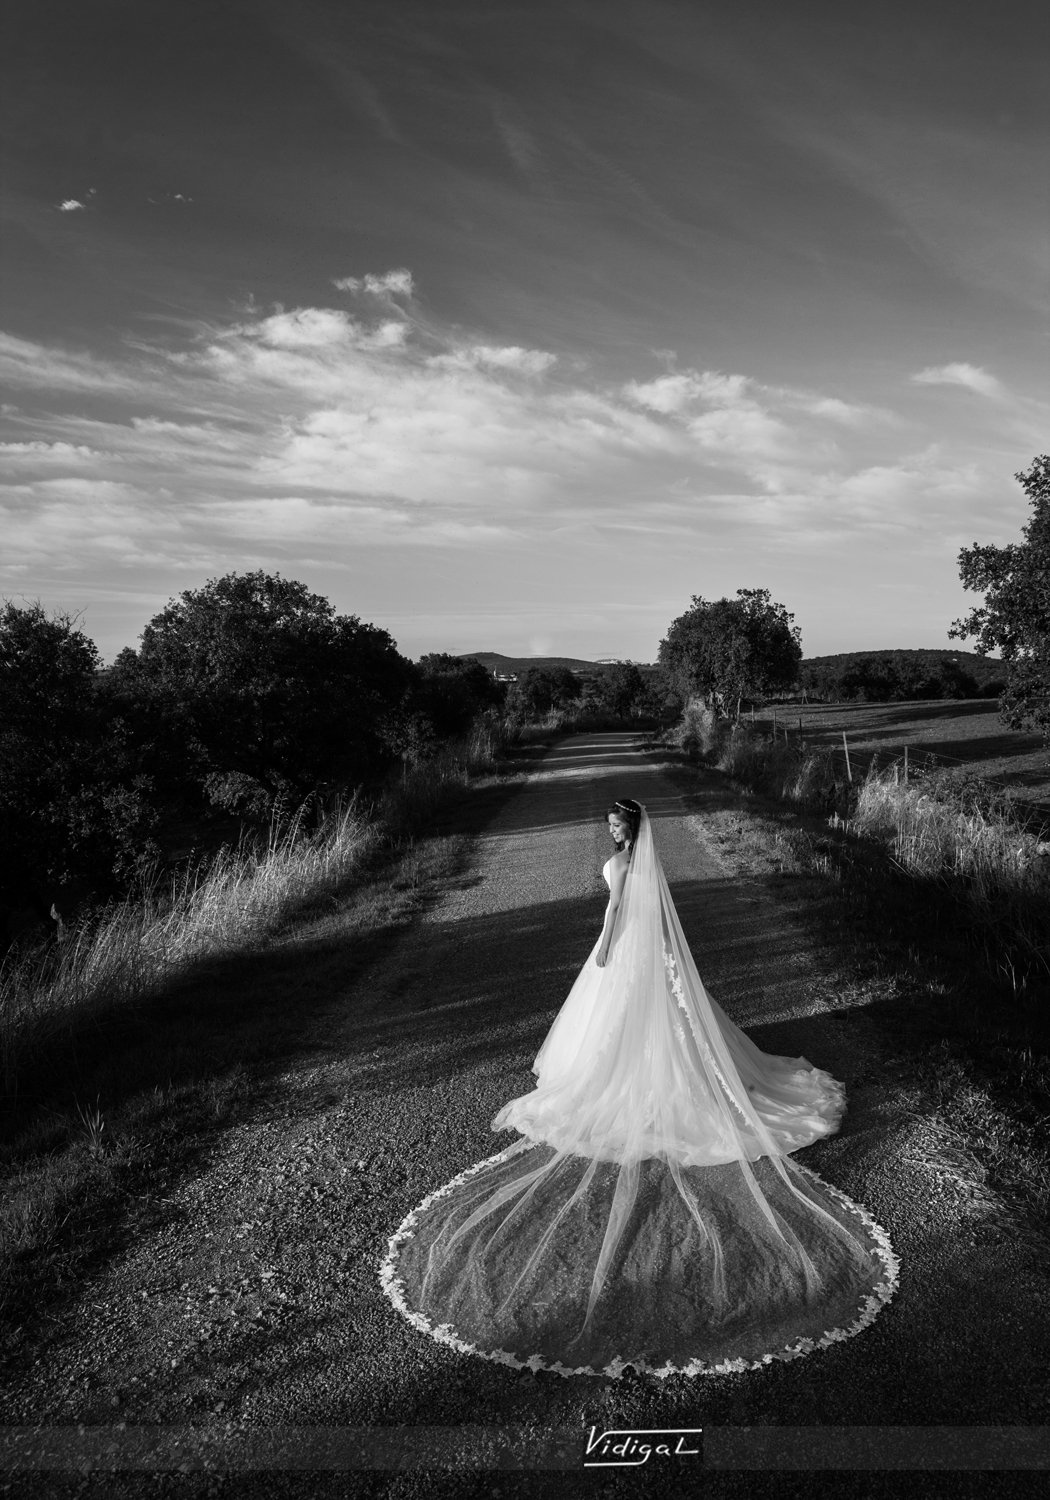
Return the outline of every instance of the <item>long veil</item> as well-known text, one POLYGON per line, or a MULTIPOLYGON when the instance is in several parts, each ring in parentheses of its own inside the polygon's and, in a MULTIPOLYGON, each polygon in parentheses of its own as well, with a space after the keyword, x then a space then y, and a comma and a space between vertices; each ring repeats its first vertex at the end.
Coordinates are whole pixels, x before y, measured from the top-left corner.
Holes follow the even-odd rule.
POLYGON ((898 1266, 885 1232, 857 1205, 785 1154, 837 1129, 845 1103, 841 1084, 804 1060, 767 1057, 720 1011, 703 986, 680 924, 643 810, 605 967, 586 962, 534 1063, 536 1088, 499 1111, 492 1128, 518 1130, 519 1140, 432 1193, 398 1228, 380 1273, 386 1293, 413 1324, 454 1347, 518 1366, 617 1375, 627 1364, 662 1375, 743 1369, 805 1353, 861 1330, 893 1294, 898 1266))

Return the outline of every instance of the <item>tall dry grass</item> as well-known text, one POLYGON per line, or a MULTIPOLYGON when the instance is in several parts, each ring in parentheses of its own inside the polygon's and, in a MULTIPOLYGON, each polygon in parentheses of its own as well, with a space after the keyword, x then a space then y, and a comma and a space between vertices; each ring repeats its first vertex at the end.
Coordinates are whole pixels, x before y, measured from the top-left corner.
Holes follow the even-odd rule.
POLYGON ((379 829, 354 802, 309 832, 301 815, 260 841, 250 839, 174 876, 169 883, 133 895, 86 918, 69 938, 41 955, 10 953, 0 968, 0 1071, 6 1091, 13 1091, 24 1063, 89 1017, 147 998, 206 959, 236 954, 261 944, 299 911, 345 885, 380 839, 379 829))
POLYGON ((1036 829, 1021 824, 1008 804, 973 799, 972 787, 935 774, 906 783, 901 780, 899 766, 868 776, 859 788, 851 822, 856 830, 887 845, 899 867, 911 874, 937 882, 960 896, 986 933, 1002 935, 1011 972, 1036 970, 1050 978, 1050 847, 1036 829))
POLYGON ((571 704, 564 707, 553 708, 534 722, 513 721, 507 728, 507 738, 513 744, 528 744, 543 740, 553 734, 565 735, 625 731, 652 731, 657 721, 647 714, 623 719, 612 713, 571 704))
POLYGON ((432 757, 393 776, 372 808, 356 798, 311 829, 304 810, 264 838, 247 838, 169 879, 92 914, 64 941, 42 954, 10 952, 0 967, 0 1075, 6 1094, 15 1092, 24 1065, 92 1018, 147 999, 207 960, 230 957, 260 947, 300 913, 341 890, 363 870, 374 851, 385 842, 396 841, 419 826, 451 789, 494 766, 499 749, 500 726, 480 723, 465 741, 443 746, 432 757))
POLYGON ((441 744, 427 759, 405 767, 390 779, 376 807, 377 819, 389 835, 399 836, 414 829, 432 813, 454 788, 466 786, 475 778, 495 769, 499 759, 510 740, 505 724, 494 715, 486 715, 477 721, 464 739, 441 744))

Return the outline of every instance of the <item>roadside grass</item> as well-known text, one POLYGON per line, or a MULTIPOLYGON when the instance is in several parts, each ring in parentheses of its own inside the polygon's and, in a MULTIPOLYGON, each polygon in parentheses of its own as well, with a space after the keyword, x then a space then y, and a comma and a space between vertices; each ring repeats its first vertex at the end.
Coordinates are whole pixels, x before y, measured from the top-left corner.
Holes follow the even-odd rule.
POLYGON ((565 735, 623 731, 630 732, 651 732, 656 721, 649 717, 623 718, 611 713, 581 711, 572 705, 568 707, 552 709, 535 722, 516 724, 510 731, 510 739, 517 744, 534 744, 553 735, 565 735))
POLYGON ((492 740, 482 734, 393 780, 370 812, 353 802, 310 831, 302 818, 258 845, 243 844, 182 875, 169 889, 108 909, 51 953, 8 964, 2 978, 3 1057, 9 1090, 0 1122, 0 1311, 9 1349, 44 1307, 53 1308, 90 1267, 164 1210, 167 1186, 191 1167, 213 1136, 246 1107, 263 1077, 289 1064, 312 1015, 342 993, 352 976, 374 960, 464 861, 469 839, 428 836, 428 824, 444 806, 464 796, 485 804, 501 801, 513 786, 513 765, 497 770, 492 740))
POLYGON ((9 1112, 16 1102, 26 1070, 84 1026, 85 1022, 147 999, 192 973, 205 961, 246 951, 265 942, 308 906, 335 895, 367 861, 381 839, 379 827, 355 804, 328 817, 318 830, 308 831, 300 815, 284 828, 274 828, 262 842, 248 838, 177 874, 166 888, 148 890, 104 909, 83 921, 71 937, 37 955, 10 955, 0 971, 0 1065, 9 1112))
MULTIPOLYGON (((1018 967, 1007 959, 1019 946, 1016 931, 1005 936, 995 923, 1003 867, 1010 878, 1019 832, 1016 824, 1006 823, 1007 852, 991 864, 992 893, 982 895, 979 880, 953 874, 954 841, 946 853, 933 836, 957 833, 958 802, 935 803, 933 830, 914 858, 902 859, 877 780, 871 778, 870 834, 855 820, 793 799, 783 751, 780 746, 759 790, 742 778, 741 762, 754 772, 754 759, 728 760, 738 773, 716 766, 727 779, 723 806, 699 799, 705 830, 739 872, 768 880, 797 902, 798 913, 842 964, 844 1008, 834 1014, 846 1024, 858 1008, 880 1025, 896 1050, 914 1060, 918 1081, 935 1101, 935 1122, 945 1143, 946 1171, 954 1158, 969 1160, 974 1175, 1045 1232, 1050 1196, 1050 988, 1045 981, 1045 895, 1040 950, 1021 983, 1018 967)), ((912 787, 903 803, 903 818, 914 816, 921 790, 912 787)), ((682 753, 679 763, 687 787, 697 760, 682 753)), ((967 848, 982 846, 965 831, 967 848)))

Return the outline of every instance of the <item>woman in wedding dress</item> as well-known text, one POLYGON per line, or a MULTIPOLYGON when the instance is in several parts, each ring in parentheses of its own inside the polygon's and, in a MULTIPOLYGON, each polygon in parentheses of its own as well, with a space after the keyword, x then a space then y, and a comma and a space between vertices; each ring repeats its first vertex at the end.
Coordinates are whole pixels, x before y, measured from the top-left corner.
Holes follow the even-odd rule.
POLYGON ((607 821, 617 849, 602 871, 611 892, 602 931, 535 1059, 536 1086, 500 1109, 492 1128, 519 1132, 513 1145, 455 1177, 412 1211, 391 1240, 380 1278, 394 1305, 420 1330, 457 1349, 518 1367, 617 1376, 629 1365, 656 1375, 723 1373, 793 1358, 860 1332, 894 1293, 898 1266, 887 1236, 864 1209, 793 1160, 789 1154, 837 1130, 846 1105, 843 1085, 805 1060, 765 1055, 728 1019, 703 988, 671 898, 644 807, 627 797, 611 808, 607 821))

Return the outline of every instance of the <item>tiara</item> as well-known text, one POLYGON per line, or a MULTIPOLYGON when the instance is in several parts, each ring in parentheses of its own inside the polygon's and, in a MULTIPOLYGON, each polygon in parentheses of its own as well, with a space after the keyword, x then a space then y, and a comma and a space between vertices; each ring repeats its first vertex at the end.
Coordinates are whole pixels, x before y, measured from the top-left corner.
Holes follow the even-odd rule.
POLYGON ((637 811, 637 809, 633 808, 622 802, 616 800, 615 806, 630 814, 634 815, 637 811))

